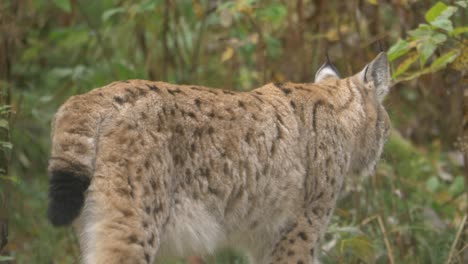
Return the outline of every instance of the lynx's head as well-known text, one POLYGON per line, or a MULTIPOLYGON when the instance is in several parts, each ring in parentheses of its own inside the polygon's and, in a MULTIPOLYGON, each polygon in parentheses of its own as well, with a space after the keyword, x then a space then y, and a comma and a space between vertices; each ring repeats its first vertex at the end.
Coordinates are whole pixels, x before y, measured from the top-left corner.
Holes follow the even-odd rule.
POLYGON ((359 73, 347 78, 339 79, 337 72, 328 60, 318 71, 315 78, 315 82, 325 81, 332 79, 338 80, 341 90, 346 89, 356 94, 354 101, 349 105, 349 118, 345 120, 345 125, 351 133, 353 139, 349 168, 349 172, 364 175, 368 175, 374 171, 376 164, 380 157, 385 141, 388 139, 391 125, 388 115, 382 104, 383 101, 389 90, 391 83, 390 67, 389 66, 386 53, 381 52, 377 57, 364 67, 359 73))

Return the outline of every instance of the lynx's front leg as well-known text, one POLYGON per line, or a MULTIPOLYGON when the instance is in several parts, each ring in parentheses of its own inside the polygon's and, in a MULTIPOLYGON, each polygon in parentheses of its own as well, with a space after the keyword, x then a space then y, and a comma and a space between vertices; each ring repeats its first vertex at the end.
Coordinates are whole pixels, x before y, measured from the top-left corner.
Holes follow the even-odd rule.
POLYGON ((322 237, 326 229, 331 214, 332 206, 326 207, 315 205, 298 213, 296 220, 288 227, 284 230, 272 253, 271 263, 281 263, 310 264, 315 263, 319 249, 319 241, 322 237))

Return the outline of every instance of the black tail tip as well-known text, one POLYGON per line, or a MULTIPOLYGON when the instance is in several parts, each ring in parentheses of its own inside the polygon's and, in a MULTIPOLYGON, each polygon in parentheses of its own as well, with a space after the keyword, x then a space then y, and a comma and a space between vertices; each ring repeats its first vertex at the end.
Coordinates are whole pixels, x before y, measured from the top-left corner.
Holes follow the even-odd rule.
POLYGON ((50 221, 54 226, 63 226, 70 225, 73 221, 79 215, 84 203, 84 194, 90 183, 89 178, 82 176, 78 176, 77 172, 63 171, 53 171, 49 184, 49 202, 47 214, 50 221))

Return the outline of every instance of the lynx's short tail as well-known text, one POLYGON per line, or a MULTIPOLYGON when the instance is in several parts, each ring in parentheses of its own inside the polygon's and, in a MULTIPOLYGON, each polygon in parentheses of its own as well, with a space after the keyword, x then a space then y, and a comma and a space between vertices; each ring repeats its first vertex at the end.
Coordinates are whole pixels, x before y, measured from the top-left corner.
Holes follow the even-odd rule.
POLYGON ((49 183, 49 194, 48 217, 51 223, 55 226, 60 226, 69 225, 79 214, 84 202, 84 193, 87 189, 90 183, 89 175, 80 175, 81 172, 76 170, 56 170, 51 172, 51 177, 49 183))
POLYGON ((51 223, 55 226, 62 226, 71 224, 75 218, 79 216, 85 200, 85 194, 91 182, 92 176, 94 172, 94 167, 100 128, 102 121, 103 105, 103 101, 97 101, 96 96, 80 95, 71 98, 59 109, 54 118, 51 135, 52 141, 52 145, 51 156, 49 162, 49 194, 48 217, 51 223))

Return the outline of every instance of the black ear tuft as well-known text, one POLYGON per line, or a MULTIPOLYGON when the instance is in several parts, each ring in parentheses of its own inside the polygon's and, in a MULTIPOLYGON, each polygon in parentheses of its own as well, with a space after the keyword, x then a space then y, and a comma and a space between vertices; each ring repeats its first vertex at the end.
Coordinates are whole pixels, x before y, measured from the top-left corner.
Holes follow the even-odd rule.
POLYGON ((384 52, 384 50, 383 45, 381 40, 379 38, 378 42, 379 52, 384 52))
POLYGON ((55 226, 62 226, 69 225, 79 214, 84 203, 84 194, 90 183, 89 177, 80 177, 73 172, 60 170, 58 171, 52 171, 52 176, 49 183, 49 194, 48 217, 51 223, 55 226))
POLYGON ((316 83, 328 78, 339 79, 339 75, 338 71, 334 65, 332 64, 327 51, 326 54, 326 60, 324 64, 317 70, 314 81, 316 83))

